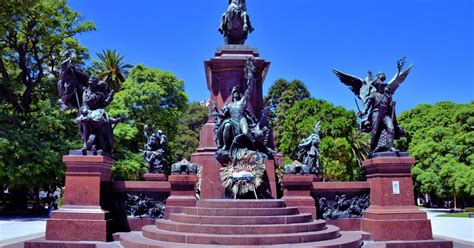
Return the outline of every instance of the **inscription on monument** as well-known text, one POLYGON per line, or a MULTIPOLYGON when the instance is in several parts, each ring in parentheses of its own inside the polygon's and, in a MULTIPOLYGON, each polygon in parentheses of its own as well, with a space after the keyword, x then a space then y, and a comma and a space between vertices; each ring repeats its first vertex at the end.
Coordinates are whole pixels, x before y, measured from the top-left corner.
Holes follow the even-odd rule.
POLYGON ((396 195, 400 194, 400 185, 399 181, 392 181, 392 188, 393 194, 397 194, 396 195))

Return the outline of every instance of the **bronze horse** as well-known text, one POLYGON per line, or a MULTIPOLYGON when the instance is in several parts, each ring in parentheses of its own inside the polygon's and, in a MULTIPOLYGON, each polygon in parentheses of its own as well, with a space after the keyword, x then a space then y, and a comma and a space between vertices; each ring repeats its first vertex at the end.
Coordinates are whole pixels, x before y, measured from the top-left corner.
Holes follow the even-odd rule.
POLYGON ((223 14, 221 19, 221 23, 218 30, 224 37, 225 44, 243 44, 247 38, 248 34, 254 30, 250 22, 250 20, 246 10, 246 5, 245 0, 229 0, 227 11, 223 14))

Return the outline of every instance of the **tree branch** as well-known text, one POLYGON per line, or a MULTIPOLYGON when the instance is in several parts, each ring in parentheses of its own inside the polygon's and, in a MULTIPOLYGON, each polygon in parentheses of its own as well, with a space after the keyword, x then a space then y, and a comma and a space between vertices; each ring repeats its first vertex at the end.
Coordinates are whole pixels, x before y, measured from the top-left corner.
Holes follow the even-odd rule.
POLYGON ((7 70, 3 61, 3 54, 0 53, 0 71, 5 82, 0 84, 0 97, 4 98, 6 100, 13 105, 13 106, 17 111, 24 112, 24 111, 23 107, 19 104, 13 93, 13 91, 11 87, 11 82, 12 84, 11 78, 7 70))

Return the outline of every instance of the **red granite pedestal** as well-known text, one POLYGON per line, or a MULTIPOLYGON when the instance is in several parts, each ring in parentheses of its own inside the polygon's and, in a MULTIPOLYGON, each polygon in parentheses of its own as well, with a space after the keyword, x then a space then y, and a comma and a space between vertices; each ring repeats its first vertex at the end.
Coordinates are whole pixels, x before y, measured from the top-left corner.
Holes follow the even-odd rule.
POLYGON ((100 155, 98 156, 64 156, 63 159, 66 165, 66 173, 64 199, 64 205, 58 210, 52 212, 51 218, 47 221, 46 230, 46 240, 67 241, 107 241, 108 237, 107 226, 109 220, 107 216, 108 212, 103 210, 100 205, 101 183, 105 182, 110 180, 111 165, 115 162, 111 159, 100 155))
POLYGON ((317 179, 317 177, 313 175, 300 175, 284 174, 281 180, 284 190, 282 199, 286 202, 286 206, 293 207, 297 207, 300 213, 310 213, 313 219, 317 218, 316 212, 315 201, 311 194, 313 184, 317 179))
POLYGON ((196 206, 196 202, 197 200, 195 194, 195 188, 198 181, 198 177, 193 174, 188 175, 170 175, 168 178, 171 188, 170 196, 167 200, 164 214, 164 218, 168 219, 171 213, 181 213, 185 207, 192 207, 196 206))
POLYGON ((411 166, 415 163, 415 159, 410 157, 379 157, 364 161, 363 166, 367 172, 367 180, 370 186, 370 206, 364 213, 364 217, 361 224, 362 231, 370 233, 372 239, 376 241, 397 240, 432 240, 432 234, 431 224, 427 217, 426 213, 416 208, 414 202, 413 186, 411 174, 411 166))
MULTIPOLYGON (((234 86, 238 85, 243 93, 247 89, 246 81, 244 76, 245 68, 245 63, 248 57, 255 59, 255 74, 254 72, 255 85, 250 96, 247 108, 258 120, 260 118, 264 106, 262 86, 266 76, 270 64, 271 63, 261 58, 257 50, 248 46, 242 45, 227 45, 216 50, 214 57, 209 60, 204 62, 207 84, 210 94, 210 102, 215 103, 219 109, 232 100, 230 89, 234 86)), ((192 155, 191 162, 202 166, 202 172, 200 194, 200 199, 221 199, 225 197, 225 192, 220 177, 220 169, 224 166, 217 161, 214 156, 217 149, 214 139, 215 135, 214 130, 213 116, 210 114, 207 122, 200 131, 200 139, 199 146, 196 152, 192 155)), ((278 159, 269 161, 265 164, 268 181, 264 182, 259 190, 263 190, 266 196, 267 194, 276 199, 275 165, 278 164, 278 159)), ((273 143, 273 136, 268 141, 273 143)))
POLYGON ((145 176, 144 177, 145 181, 165 181, 166 179, 165 175, 161 173, 159 174, 147 173, 143 175, 145 176))

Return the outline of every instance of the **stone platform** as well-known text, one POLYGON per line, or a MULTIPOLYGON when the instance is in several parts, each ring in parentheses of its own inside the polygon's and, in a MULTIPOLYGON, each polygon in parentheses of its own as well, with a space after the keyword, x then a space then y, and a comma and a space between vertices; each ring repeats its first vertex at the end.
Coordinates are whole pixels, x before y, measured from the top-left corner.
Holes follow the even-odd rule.
POLYGON ((143 227, 141 232, 120 233, 115 235, 123 247, 207 247, 226 246, 251 246, 294 247, 360 247, 362 243, 362 235, 355 232, 341 232, 338 227, 326 224, 325 220, 313 220, 310 213, 299 213, 298 207, 287 207, 284 200, 200 200, 195 207, 184 208, 182 213, 171 213, 169 220, 157 220, 155 225, 150 225, 143 227))

